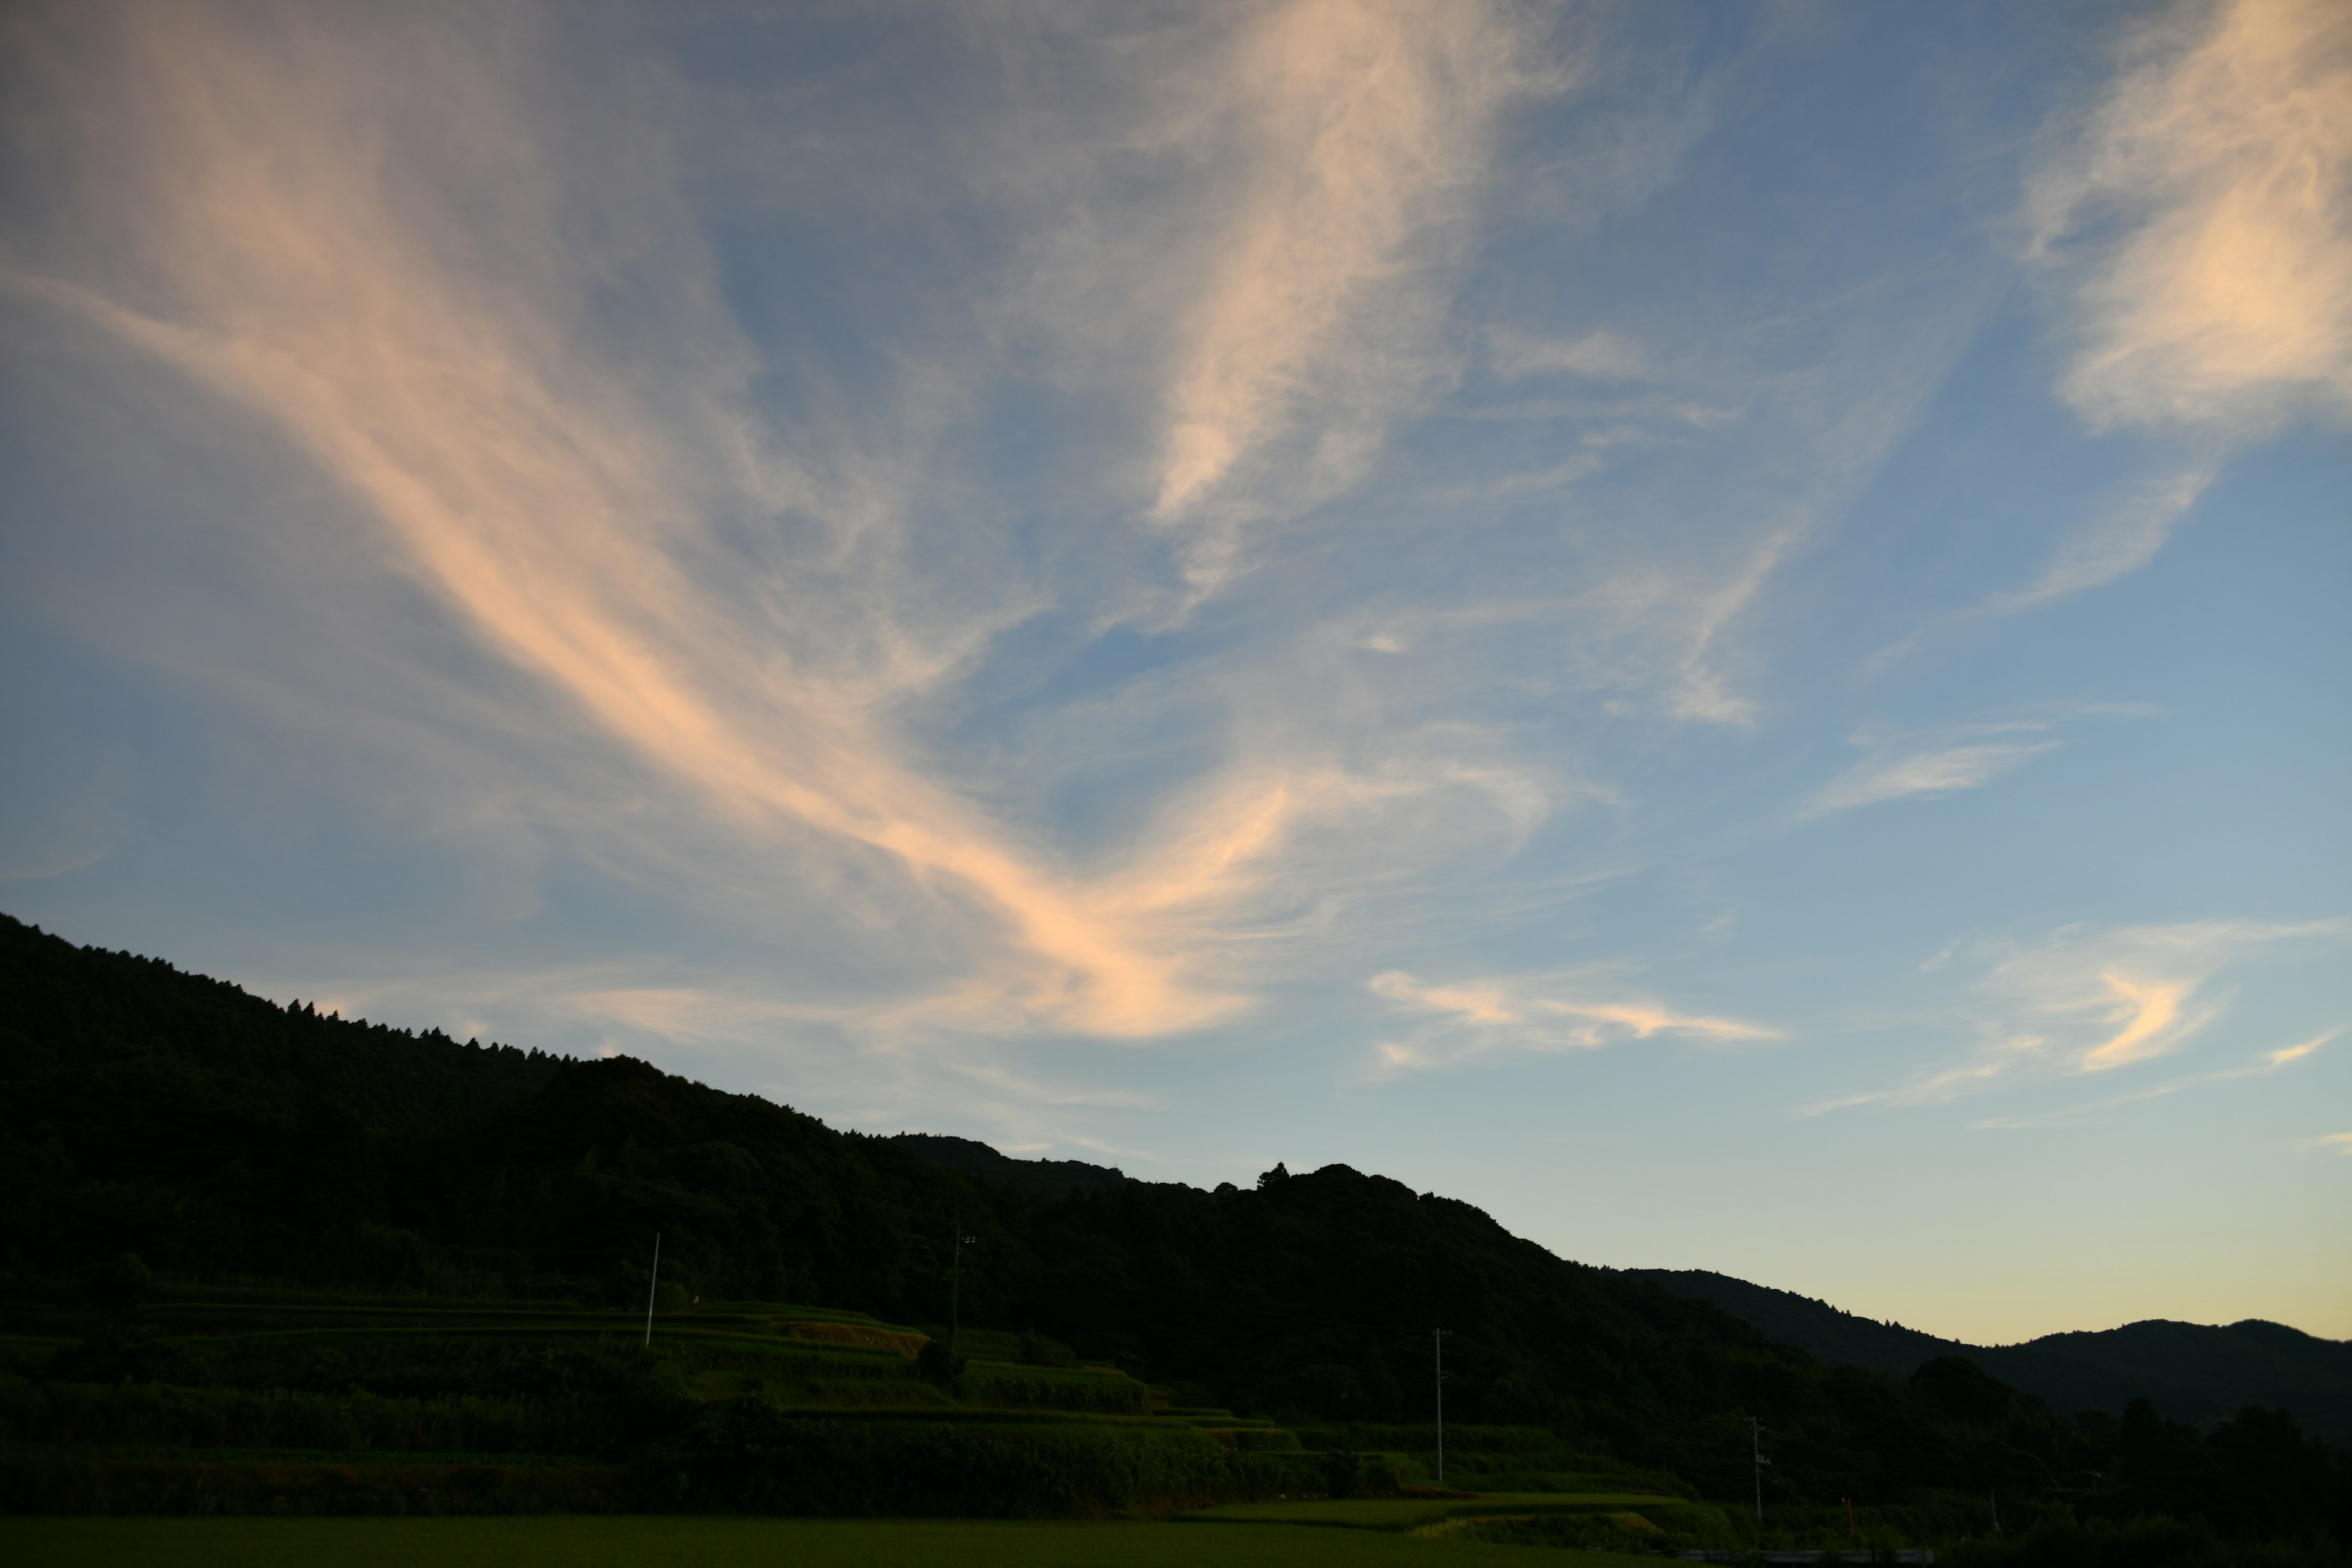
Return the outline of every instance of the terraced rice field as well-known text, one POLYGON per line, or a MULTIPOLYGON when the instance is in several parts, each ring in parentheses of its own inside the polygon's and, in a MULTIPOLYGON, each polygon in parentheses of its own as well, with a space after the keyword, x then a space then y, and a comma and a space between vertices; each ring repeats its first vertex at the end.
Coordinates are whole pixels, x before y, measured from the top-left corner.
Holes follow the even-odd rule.
POLYGON ((347 1568, 1441 1568, 1486 1562, 1540 1564, 1540 1568, 1621 1568, 1647 1559, 1570 1551, 1542 1552, 1418 1537, 1380 1529, 1301 1529, 1290 1523, 875 1521, 625 1517, 407 1520, 221 1520, 152 1519, 0 1520, 0 1560, 20 1568, 299 1568, 328 1563, 347 1568))

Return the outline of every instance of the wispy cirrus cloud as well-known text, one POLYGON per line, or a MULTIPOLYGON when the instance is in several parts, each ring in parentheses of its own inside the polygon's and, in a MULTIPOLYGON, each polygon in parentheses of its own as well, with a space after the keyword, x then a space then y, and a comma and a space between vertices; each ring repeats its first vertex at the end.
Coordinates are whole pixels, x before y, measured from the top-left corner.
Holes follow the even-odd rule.
POLYGON ((1647 997, 1607 994, 1612 988, 1559 975, 1484 977, 1448 983, 1425 983, 1401 970, 1374 975, 1366 988, 1400 1014, 1426 1020, 1405 1037, 1380 1044, 1373 1070, 1382 1075, 1452 1065, 1503 1052, 1554 1052, 1601 1048, 1666 1035, 1719 1045, 1761 1041, 1780 1037, 1775 1029, 1732 1017, 1687 1014, 1647 997))
POLYGON ((1657 373, 1651 353, 1640 342, 1610 328, 1598 328, 1571 338, 1539 338, 1521 331, 1496 331, 1489 335, 1487 360, 1496 375, 1509 382, 1546 374, 1564 374, 1602 382, 1636 382, 1653 379, 1657 373))
POLYGON ((2302 1062, 2345 1032, 2339 1026, 2297 1044, 2263 1052, 2249 1064, 2181 1076, 2135 1090, 2041 1113, 1991 1117, 1971 1124, 1979 1129, 2017 1129, 2079 1125, 2108 1110, 2164 1098, 2203 1086, 2268 1076, 2302 1062))
POLYGON ((2333 920, 2288 924, 2251 921, 2214 921, 2128 928, 2103 934, 2064 930, 2040 944, 2000 955, 1978 984, 1980 994, 2011 1006, 2025 1027, 2045 1031, 2058 1063, 2075 1073, 2102 1072, 2170 1053, 2222 1016, 2228 999, 2212 989, 2218 977, 2249 962, 2352 942, 2352 921, 2333 920))
POLYGON ((1244 171, 1228 216, 1206 233, 1202 285, 1171 335, 1151 516, 1192 536, 1189 571, 1197 591, 1210 590, 1233 569, 1246 528, 1322 500, 1365 473, 1390 420, 1429 392, 1443 365, 1433 342, 1502 107, 1530 88, 1523 29, 1511 10, 1477 0, 1434 5, 1377 0, 1289 0, 1245 25, 1204 101, 1186 103, 1169 132, 1203 154, 1235 161, 1244 171))
MULTIPOLYGON (((1934 1103, 2030 1079, 2103 1075, 2178 1053, 2226 1016, 2234 995, 2223 982, 2242 970, 2352 944, 2352 920, 2337 919, 2292 923, 2227 921, 2097 930, 2069 926, 2032 943, 1977 943, 1973 955, 1983 967, 1962 1007, 1980 1039, 1969 1056, 1897 1089, 1863 1092, 1816 1108, 1817 1111, 1859 1106, 1934 1103)), ((2197 1081, 2274 1070, 2308 1057, 2335 1038, 2339 1029, 2266 1053, 2255 1068, 2200 1075, 2197 1081)), ((2174 1084, 2127 1097, 2137 1099, 2173 1092, 2174 1084)))
POLYGON ((2069 401, 2097 425, 2252 430, 2301 405, 2339 419, 2352 415, 2352 15, 2332 0, 2190 0, 2144 22, 2129 35, 2121 74, 2089 114, 2080 134, 2038 178, 2029 200, 2033 254, 2067 268, 2079 345, 2061 385, 2069 401))
POLYGON ((2183 449, 2169 468, 2122 488, 2059 536, 2045 564, 2031 579, 1934 619, 1867 661, 1874 672, 1911 654, 1924 639, 1951 626, 2036 611, 2139 572, 2159 553, 2216 479, 2231 448, 2300 410, 2338 422, 2352 416, 2352 18, 2329 0, 2179 0, 2127 30, 2119 72, 2031 181, 2025 203, 2029 259, 2047 269, 2059 287, 2073 352, 2058 383, 2062 396, 2095 428, 2160 431, 2183 449))
POLYGON ((2110 500, 2059 539, 2051 558, 2038 576, 2021 586, 1994 594, 1959 615, 1964 619, 2005 616, 2037 609, 2137 572, 2156 557, 2219 473, 2219 458, 2207 454, 2194 457, 2185 468, 2129 489, 2110 500))
MULTIPOLYGON (((41 12, 27 22, 36 89, 64 126, 62 181, 105 193, 104 221, 61 222, 8 278, 11 286, 150 353, 224 402, 247 410, 374 521, 374 549, 523 682, 468 693, 481 729, 527 737, 556 721, 573 754, 522 758, 513 789, 556 819, 581 743, 604 746, 667 801, 626 854, 748 910, 763 877, 856 892, 873 938, 877 996, 772 1005, 764 992, 638 983, 548 993, 552 1012, 695 1042, 749 1037, 794 1021, 878 1030, 1166 1037, 1235 1015, 1256 972, 1234 956, 1482 837, 1508 844, 1551 809, 1543 774, 1450 724, 1444 738, 1394 725, 1373 746, 1258 666, 1221 693, 1213 665, 1192 670, 1192 700, 1234 717, 1100 848, 1076 846, 1003 784, 1019 761, 962 773, 918 728, 1008 631, 1055 602, 1117 616, 1133 587, 1116 572, 1041 580, 1018 528, 969 513, 970 474, 940 471, 929 419, 963 370, 948 356, 909 363, 902 399, 848 416, 820 403, 804 436, 775 428, 746 390, 764 371, 662 151, 679 129, 667 92, 571 100, 533 75, 553 20, 520 9, 496 26, 457 10, 364 18, 135 5, 41 12), (609 292, 661 299, 658 353, 614 320, 609 292)), ((1528 85, 1509 10, 1299 0, 1192 31, 1169 77, 1202 89, 1219 110, 1143 106, 1129 139, 1233 153, 1242 175, 1186 195, 1209 266, 1162 358, 1159 498, 1138 536, 1173 540, 1199 592, 1214 584, 1250 521, 1283 515, 1282 487, 1310 470, 1316 495, 1360 472, 1385 418, 1426 390, 1432 329, 1498 106, 1528 85)), ((1123 252, 1097 279, 1131 319, 1164 292, 1160 274, 1123 252)), ((386 729, 365 681, 309 704, 356 731, 386 729)), ((1036 733, 1073 739, 1102 711, 1075 703, 1036 733)), ((1095 760, 1096 734, 1051 763, 1095 760)))
MULTIPOLYGON (((1982 786, 2059 743, 2053 741, 1987 741, 1918 749, 1872 747, 1876 754, 1819 790, 1801 815, 1818 816, 1915 795, 1944 794, 1982 786)), ((2002 727, 2040 731, 2044 725, 2002 727)))
POLYGON ((2263 1070, 2273 1070, 2308 1058, 2343 1035, 2348 1026, 2340 1026, 2293 1045, 2277 1048, 2264 1054, 2263 1070))
POLYGON ((1817 790, 1799 813, 1807 819, 1910 796, 1940 795, 1983 786, 2063 743, 2057 733, 2067 721, 2091 718, 2143 717, 2151 710, 2141 705, 2109 703, 2045 709, 2046 717, 2028 717, 1997 722, 1905 729, 1872 724, 1854 731, 1850 743, 1864 752, 1864 760, 1817 790))
POLYGON ((2199 441, 2183 467, 2123 488, 2060 534, 2041 571, 2027 582, 1987 595, 1975 603, 1936 617, 1912 633, 1872 655, 1864 668, 1875 674, 1916 652, 1929 637, 1955 626, 2040 610, 2137 573, 2155 559, 2220 473, 2223 448, 2217 442, 2199 441))
MULTIPOLYGON (((83 316, 260 415, 375 516, 396 561, 488 647, 558 695, 594 730, 752 838, 898 865, 963 951, 971 974, 929 1005, 942 1019, 1138 1037, 1195 1027, 1239 1005, 1197 969, 1198 912, 1240 887, 1328 783, 1268 778, 1214 797, 1215 823, 1179 822, 1116 872, 1092 879, 926 769, 894 716, 895 706, 951 677, 973 646, 1025 612, 1024 584, 1001 574, 964 605, 894 547, 887 482, 835 482, 771 440, 729 393, 753 360, 691 244, 656 244, 666 226, 692 234, 658 184, 598 197, 682 297, 670 380, 644 385, 600 357, 593 306, 564 251, 567 182, 589 172, 558 163, 529 92, 530 27, 488 31, 434 13, 403 26, 347 29, 315 16, 275 30, 248 16, 190 6, 130 6, 112 26, 51 13, 44 84, 65 118, 121 115, 113 136, 85 135, 83 176, 113 190, 114 254, 59 247, 55 268, 16 273, 17 289, 83 316), (748 510, 805 522, 819 549, 745 580, 711 523, 748 510), (387 142, 408 151, 397 181, 371 175, 387 142), (482 207, 511 215, 485 231, 470 216, 482 207), (715 465, 706 434, 726 436, 715 465)), ((1374 119, 1369 151, 1340 133, 1328 178, 1379 180, 1383 157, 1448 157, 1408 145, 1433 125, 1415 110, 1422 55, 1344 5, 1347 68, 1312 53, 1316 8, 1251 57, 1270 94, 1303 68, 1311 102, 1267 110, 1302 136, 1339 100, 1374 119), (1351 79, 1403 71, 1403 105, 1349 98, 1351 79)), ((1324 342, 1328 307, 1276 290, 1261 326, 1292 346, 1271 361, 1252 361, 1238 326, 1211 323, 1193 419, 1255 421, 1291 362, 1324 342), (1270 320, 1288 309, 1312 319, 1282 335, 1270 320)), ((1389 268, 1420 211, 1408 189, 1326 216, 1361 237, 1363 280, 1389 268)))

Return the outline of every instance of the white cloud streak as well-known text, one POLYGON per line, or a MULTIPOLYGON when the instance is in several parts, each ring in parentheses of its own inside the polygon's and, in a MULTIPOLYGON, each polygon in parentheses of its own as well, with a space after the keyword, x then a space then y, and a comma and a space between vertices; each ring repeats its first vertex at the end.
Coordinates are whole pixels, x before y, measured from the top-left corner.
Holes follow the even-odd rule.
POLYGON ((2120 73, 2028 186, 2029 258, 2056 274, 2065 295, 2074 352, 2058 390, 2095 429, 2139 427, 2186 439, 2187 461, 2119 494, 2063 533, 2034 578, 1935 619, 1871 658, 1865 668, 1881 671, 1947 626, 2038 610, 2139 572, 2154 560, 2217 477, 2229 447, 2305 409, 2338 421, 2352 414, 2352 16, 2332 0, 2179 0, 2128 31, 2120 73))
POLYGON ((1376 974, 1366 989, 1400 1013, 1427 1020, 1408 1037, 1379 1045, 1372 1070, 1379 1076, 1454 1065, 1503 1052, 1554 1052, 1594 1049, 1666 1035, 1720 1046, 1779 1038, 1775 1029, 1729 1017, 1685 1014, 1649 998, 1600 994, 1562 976, 1486 977, 1451 983, 1425 983, 1401 970, 1376 974))
POLYGON ((1636 382, 1653 379, 1656 372, 1650 354, 1640 342, 1610 329, 1599 328, 1576 337, 1564 339, 1538 338, 1524 333, 1497 331, 1490 335, 1486 358, 1496 375, 1508 382, 1534 376, 1562 374, 1601 382, 1636 382))
POLYGON ((1244 168, 1230 216, 1212 232, 1202 290, 1181 316, 1170 348, 1152 517, 1192 536, 1189 573, 1198 592, 1211 591, 1232 571, 1248 527, 1310 506, 1354 482, 1370 468, 1388 423, 1430 391, 1441 369, 1433 344, 1502 107, 1531 85, 1519 58, 1524 41, 1507 11, 1481 0, 1292 0, 1269 8, 1243 29, 1207 102, 1187 104, 1171 134, 1244 168))
POLYGON ((2154 559, 2217 475, 2218 461, 2201 458, 2184 469, 2137 488, 2105 506, 2059 541, 2051 559, 2038 576, 2018 588, 1993 595, 1964 616, 1969 618, 2003 616, 2032 610, 2136 573, 2154 559))
MULTIPOLYGON (((2097 1077, 2178 1053, 2226 1016, 2234 994, 2218 983, 2236 971, 2352 944, 2352 920, 2337 919, 2293 923, 2226 921, 2122 928, 2102 932, 2071 926, 2031 945, 1979 944, 1975 954, 1985 966, 1964 1009, 1982 1039, 1972 1056, 1900 1089, 1856 1094, 1817 1109, 1934 1103, 2031 1079, 2097 1077)), ((2320 1049, 2338 1030, 2265 1055, 2258 1068, 2203 1075, 2225 1079, 2283 1068, 2320 1049)), ((2133 1099, 2170 1092, 2177 1085, 2158 1088, 2133 1099)))
POLYGON ((2339 1026, 2292 1046, 2278 1048, 2264 1054, 2263 1070, 2273 1070, 2309 1057, 2345 1034, 2345 1026, 2339 1026))
POLYGON ((2143 1103, 2203 1086, 2267 1076, 2300 1062, 2343 1032, 2337 1028, 2295 1046, 2264 1053, 2251 1065, 2179 1077, 2152 1086, 2084 1104, 2038 1114, 1989 1118, 1971 1124, 1979 1129, 2016 1129, 2079 1125, 2099 1113, 2125 1106, 2143 1103))
POLYGON ((1978 988, 1984 995, 2016 1007, 2027 1026, 2047 1031, 2059 1063, 2078 1074, 2107 1071, 2175 1051, 2223 1014, 2228 1000, 2208 990, 2219 974, 2252 960, 2315 947, 2339 946, 2352 938, 2352 921, 2339 920, 2288 924, 2245 921, 2215 921, 2129 928, 2101 935, 2063 931, 2040 945, 2004 955, 1986 973, 1978 988))
POLYGON ((1803 814, 1811 817, 1917 795, 1937 795, 1978 787, 2007 773, 2035 755, 2053 749, 2057 742, 1987 742, 1870 760, 1822 788, 1803 814))
POLYGON ((2187 0, 2134 30, 2120 77, 2095 108, 2078 140, 2038 179, 2028 203, 2035 253, 2050 259, 2071 234, 2088 253, 2072 287, 2081 343, 2061 385, 2068 400, 2096 425, 2257 429, 2298 405, 2341 418, 2352 414, 2352 12, 2336 0, 2187 0))
POLYGON ((1938 795, 1979 787, 1998 779, 2034 757, 2063 744, 2052 735, 2066 721, 2095 717, 2144 718, 2151 710, 2137 704, 2090 704, 2044 710, 2045 717, 1905 731, 1870 724, 1853 733, 1851 743, 1864 752, 1864 760, 1817 790, 1799 814, 1807 818, 1919 795, 1938 795))
POLYGON ((2039 610, 2137 573, 2154 561, 2219 474, 2222 456, 2218 443, 2201 441, 2187 464, 2153 479, 2129 486, 2061 534, 2042 570, 2027 583, 1990 594, 1971 605, 1932 618, 1916 631, 1874 653, 1864 664, 1865 672, 1876 675, 1913 653, 1933 635, 1949 627, 2039 610))

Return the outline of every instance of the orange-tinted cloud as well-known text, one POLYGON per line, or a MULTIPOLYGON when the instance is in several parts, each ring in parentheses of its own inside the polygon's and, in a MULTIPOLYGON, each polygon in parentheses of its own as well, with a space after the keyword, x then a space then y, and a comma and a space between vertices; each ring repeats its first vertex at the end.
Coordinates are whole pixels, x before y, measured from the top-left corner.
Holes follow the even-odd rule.
POLYGON ((1443 1066, 1504 1050, 1545 1051, 1595 1049, 1669 1034, 1722 1045, 1779 1038, 1779 1031, 1734 1018, 1687 1014, 1645 998, 1598 998, 1553 976, 1490 977, 1446 984, 1424 983, 1400 970, 1375 975, 1367 989, 1402 1013, 1430 1020, 1410 1037, 1381 1044, 1375 1070, 1385 1072, 1443 1066))
MULTIPOLYGON (((2073 926, 2029 946, 1987 945, 1979 953, 1991 962, 1976 986, 1979 1000, 1967 1010, 1984 1038, 1967 1061, 1927 1074, 1909 1086, 1848 1096, 1822 1108, 1939 1101, 2036 1077, 2103 1074, 2179 1052, 2227 1016, 2232 997, 2218 982, 2229 972, 2293 952, 2340 947, 2352 938, 2352 921, 2337 919, 2288 924, 2237 921, 2202 921, 2096 931, 2073 926)), ((2260 1068, 2208 1073, 2196 1082, 2274 1070, 2316 1050, 2336 1036, 2333 1031, 2265 1056, 2260 1068)))
POLYGON ((2123 1026, 2116 1034, 2087 1050, 2081 1060, 2084 1070, 2097 1070, 2122 1065, 2161 1051, 2182 1024, 2182 1004, 2193 988, 2192 982, 2136 981, 2107 972, 2099 978, 2123 1003, 2113 1020, 2123 1026))
POLYGON ((1003 938, 967 984, 936 1005, 959 1016, 1132 1037, 1190 1028, 1230 1011, 1236 999, 1204 984, 1181 931, 1155 925, 1154 910, 1215 900, 1276 841, 1299 787, 1276 779, 1255 801, 1224 796, 1133 872, 1095 887, 921 770, 888 721, 893 628, 883 625, 863 666, 807 663, 682 563, 705 544, 692 499, 702 482, 674 429, 631 385, 568 344, 567 276, 556 268, 562 236, 530 228, 506 252, 473 241, 459 196, 530 215, 553 205, 533 128, 516 107, 496 48, 449 38, 404 57, 299 16, 274 32, 233 16, 177 4, 128 6, 60 52, 56 100, 83 100, 89 164, 137 244, 80 277, 18 276, 17 285, 76 310, 257 412, 381 520, 397 563, 441 598, 477 636, 656 771, 684 784, 745 833, 809 832, 882 854, 946 902, 982 910, 1003 938), (477 117, 452 137, 461 147, 501 149, 503 164, 470 191, 443 189, 432 166, 386 166, 428 114, 477 117), (448 75, 404 100, 398 71, 423 62, 448 75))
POLYGON ((2120 78, 2094 112, 2079 146, 2040 182, 2032 202, 2042 253, 2093 220, 2121 222, 2119 240, 2089 243, 2094 256, 2077 288, 2082 344, 2062 384, 2068 398, 2098 424, 2257 424, 2300 400, 2352 416, 2352 10, 2334 0, 2192 0, 2137 31, 2120 78))

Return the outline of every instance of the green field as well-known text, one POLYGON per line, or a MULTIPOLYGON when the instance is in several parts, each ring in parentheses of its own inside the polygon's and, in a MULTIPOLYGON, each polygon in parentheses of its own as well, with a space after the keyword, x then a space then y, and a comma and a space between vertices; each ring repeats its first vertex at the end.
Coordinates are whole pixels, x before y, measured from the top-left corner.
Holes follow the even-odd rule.
POLYGON ((1422 1539, 1374 1530, 1302 1529, 1286 1525, 1127 1522, 851 1521, 620 1516, 499 1519, 139 1519, 0 1520, 0 1559, 15 1568, 252 1568, 331 1563, 342 1568, 403 1568, 422 1563, 449 1568, 1351 1568, 1417 1563, 1432 1568, 1477 1560, 1536 1563, 1547 1568, 1604 1568, 1638 1560, 1612 1554, 1554 1550, 1532 1558, 1525 1549, 1422 1539))
POLYGON ((1447 1520, 1545 1513, 1597 1513, 1685 1510, 1692 1506, 1683 1499, 1646 1494, 1527 1494, 1496 1493, 1467 1499, 1386 1498, 1330 1500, 1280 1500, 1229 1504, 1193 1511, 1188 1518, 1205 1522, 1307 1524, 1401 1531, 1414 1530, 1447 1520))

